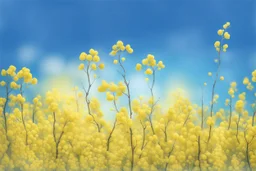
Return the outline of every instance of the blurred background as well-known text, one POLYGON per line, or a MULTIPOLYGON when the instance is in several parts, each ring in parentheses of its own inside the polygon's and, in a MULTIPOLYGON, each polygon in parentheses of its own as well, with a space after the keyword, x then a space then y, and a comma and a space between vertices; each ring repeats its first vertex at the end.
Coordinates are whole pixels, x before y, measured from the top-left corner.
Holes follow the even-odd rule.
MULTIPOLYGON (((231 81, 237 81, 239 91, 246 91, 242 81, 245 76, 250 76, 252 71, 256 68, 256 2, 252 0, 218 1, 163 1, 153 0, 149 1, 139 0, 120 0, 73 1, 69 0, 61 1, 36 1, 0 0, 0 69, 7 68, 10 64, 15 65, 19 69, 24 66, 30 68, 34 76, 38 78, 38 85, 26 90, 26 95, 31 98, 36 94, 43 93, 52 88, 58 88, 65 94, 75 86, 81 87, 81 81, 86 82, 85 74, 78 70, 80 52, 88 52, 90 48, 97 50, 101 59, 105 64, 105 70, 96 72, 101 78, 95 85, 92 95, 104 100, 106 94, 99 94, 96 90, 102 79, 116 82, 122 79, 117 72, 117 67, 113 63, 114 57, 109 56, 112 45, 121 40, 126 44, 130 44, 134 50, 134 54, 123 54, 126 59, 125 64, 131 81, 132 97, 136 98, 140 95, 148 96, 148 91, 144 73, 135 71, 135 65, 149 54, 153 54, 157 60, 162 60, 167 68, 157 73, 155 92, 157 97, 161 97, 161 103, 168 108, 170 104, 170 95, 175 89, 180 88, 184 90, 186 96, 190 98, 193 103, 199 103, 201 99, 201 90, 203 83, 207 81, 206 94, 206 101, 210 102, 210 92, 213 81, 206 73, 216 71, 217 66, 214 60, 217 56, 213 43, 221 38, 216 33, 228 20, 231 24, 229 31, 231 39, 225 42, 229 45, 226 53, 222 55, 221 75, 225 77, 225 81, 219 81, 216 88, 216 93, 220 95, 219 106, 224 106, 225 99, 229 97, 227 92, 231 81)), ((103 110, 109 110, 109 103, 103 102, 103 110)), ((254 97, 248 94, 249 100, 254 97)), ((4 89, 0 89, 1 94, 4 89)))

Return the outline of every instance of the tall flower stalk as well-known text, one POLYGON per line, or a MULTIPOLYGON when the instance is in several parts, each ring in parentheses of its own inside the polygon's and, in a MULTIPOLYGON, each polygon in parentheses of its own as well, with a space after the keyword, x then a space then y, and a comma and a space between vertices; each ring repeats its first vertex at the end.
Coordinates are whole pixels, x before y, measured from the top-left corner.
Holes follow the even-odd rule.
MULTIPOLYGON (((230 23, 228 21, 227 23, 223 25, 223 29, 219 29, 217 33, 220 37, 221 35, 221 40, 214 43, 214 46, 217 52, 218 52, 218 56, 216 61, 217 63, 217 69, 216 73, 212 87, 211 94, 211 99, 210 114, 211 119, 213 116, 214 100, 216 84, 217 84, 217 80, 219 79, 220 70, 221 62, 221 52, 226 52, 227 47, 228 49, 228 44, 223 44, 224 39, 228 40, 229 38, 230 40, 230 34, 225 30, 230 27, 230 23)), ((213 125, 210 125, 209 128, 208 142, 210 141, 212 133, 212 129, 213 125)), ((224 77, 220 77, 221 80, 224 80, 224 77)), ((210 76, 212 75, 210 74, 209 74, 210 76)))

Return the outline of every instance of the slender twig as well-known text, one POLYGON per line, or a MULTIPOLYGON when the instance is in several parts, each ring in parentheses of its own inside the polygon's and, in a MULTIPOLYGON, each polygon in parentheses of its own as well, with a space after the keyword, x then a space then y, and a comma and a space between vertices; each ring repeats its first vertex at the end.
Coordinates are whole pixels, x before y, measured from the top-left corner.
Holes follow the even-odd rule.
POLYGON ((251 143, 255 137, 256 135, 253 136, 250 141, 247 140, 246 135, 246 129, 244 132, 244 138, 246 142, 246 160, 250 171, 252 171, 250 160, 249 149, 249 147, 251 143))
POLYGON ((228 131, 230 129, 232 116, 232 97, 230 97, 230 101, 229 106, 230 109, 229 114, 229 120, 228 131))
POLYGON ((239 112, 238 122, 237 120, 236 124, 237 126, 236 133, 236 137, 239 144, 240 144, 239 138, 238 137, 239 129, 240 117, 241 117, 239 112))
MULTIPOLYGON (((213 103, 215 93, 215 89, 219 74, 220 70, 221 62, 221 54, 222 46, 221 48, 223 39, 223 37, 220 44, 220 48, 218 52, 218 65, 215 79, 212 87, 211 102, 210 114, 211 118, 213 116, 213 112, 214 102, 213 103)), ((209 143, 211 137, 212 125, 210 125, 209 134, 207 142, 209 143)))
MULTIPOLYGON (((24 116, 24 105, 21 101, 20 105, 21 109, 21 117, 23 126, 25 130, 25 142, 27 146, 28 144, 28 131, 27 130, 25 121, 24 116)), ((21 83, 20 88, 20 93, 23 98, 23 93, 22 86, 23 86, 21 83)))
MULTIPOLYGON (((116 127, 117 121, 116 117, 111 131, 108 137, 107 142, 107 151, 109 151, 111 138, 112 138, 112 135, 116 127)), ((113 93, 114 97, 114 98, 113 102, 116 110, 116 112, 120 113, 119 112, 116 102, 116 98, 114 94, 113 93)))
MULTIPOLYGON (((127 96, 129 108, 129 116, 131 120, 133 117, 133 115, 131 103, 131 99, 129 83, 126 78, 126 71, 121 61, 121 57, 120 59, 121 54, 119 52, 118 59, 119 64, 123 71, 123 75, 121 72, 120 74, 122 75, 124 83, 125 83, 127 91, 127 96)), ((130 143, 132 156, 131 157, 131 163, 130 170, 132 171, 134 168, 134 162, 135 148, 136 148, 133 143, 133 131, 131 127, 129 128, 130 134, 130 143)))

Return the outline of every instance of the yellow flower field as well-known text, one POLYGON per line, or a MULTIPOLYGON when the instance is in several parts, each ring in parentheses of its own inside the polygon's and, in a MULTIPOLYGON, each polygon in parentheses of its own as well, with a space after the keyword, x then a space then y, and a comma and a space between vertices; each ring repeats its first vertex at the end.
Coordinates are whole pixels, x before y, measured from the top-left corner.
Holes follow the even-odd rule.
POLYGON ((230 83, 230 88, 226 90, 230 97, 225 102, 226 108, 215 108, 219 96, 215 89, 216 85, 225 79, 220 73, 222 56, 228 49, 228 41, 231 37, 228 31, 231 23, 227 22, 216 32, 219 39, 213 44, 218 58, 214 60, 217 64, 216 72, 207 74, 213 78, 213 82, 205 82, 203 86, 211 86, 210 96, 211 100, 210 104, 204 100, 205 90, 200 94, 201 104, 194 104, 188 99, 182 96, 178 89, 173 95, 174 102, 170 103, 168 111, 162 110, 161 101, 154 93, 156 73, 165 69, 165 64, 152 54, 148 54, 144 59, 140 59, 134 68, 126 68, 124 64, 126 60, 121 54, 132 55, 133 49, 131 45, 118 41, 113 45, 110 54, 114 58, 113 65, 118 65, 121 82, 107 82, 95 74, 95 70, 104 70, 105 66, 101 61, 99 52, 91 48, 88 52, 82 52, 79 57, 81 63, 77 69, 84 73, 87 85, 74 87, 71 96, 64 94, 57 89, 50 90, 45 94, 39 94, 30 101, 26 100, 26 88, 41 82, 32 76, 30 69, 24 67, 19 70, 13 65, 1 70, 0 87, 5 93, 0 99, 0 170, 46 171, 50 170, 54 171, 71 170, 78 171, 89 170, 102 171, 128 170, 141 171, 166 170, 176 171, 180 170, 221 171, 227 170, 234 171, 246 170, 251 171, 256 169, 256 108, 254 86, 256 79, 256 69, 243 79, 230 83), (127 70, 136 70, 147 76, 149 99, 142 96, 134 99, 132 95, 133 91, 130 87, 130 82, 127 78, 127 70), (105 120, 99 99, 91 95, 91 90, 96 80, 102 83, 98 88, 98 93, 105 93, 107 100, 113 104, 108 108, 115 112, 115 119, 111 122, 105 120), (237 83, 241 83, 247 88, 247 92, 242 92, 237 89, 237 83), (122 106, 117 102, 122 99, 126 101, 127 106, 122 106), (253 96, 255 101, 246 101, 247 95, 253 96))

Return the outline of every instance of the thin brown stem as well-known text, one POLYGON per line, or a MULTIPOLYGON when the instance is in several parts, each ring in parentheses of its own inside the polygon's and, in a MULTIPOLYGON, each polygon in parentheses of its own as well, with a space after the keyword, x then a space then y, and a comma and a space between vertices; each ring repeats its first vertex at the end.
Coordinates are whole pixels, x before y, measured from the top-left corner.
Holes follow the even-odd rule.
POLYGON ((54 118, 53 123, 53 135, 54 141, 56 144, 56 131, 55 133, 56 125, 56 115, 54 111, 53 113, 53 120, 54 118))
MULTIPOLYGON (((127 95, 129 107, 130 119, 134 118, 133 117, 131 102, 131 98, 130 91, 129 83, 126 78, 126 71, 121 61, 120 55, 119 53, 118 58, 119 64, 123 71, 123 74, 121 74, 123 78, 124 82, 126 86, 127 91, 127 95)), ((132 156, 131 157, 131 165, 130 170, 133 171, 134 167, 134 160, 135 150, 135 146, 133 144, 133 134, 132 127, 129 128, 130 134, 130 143, 132 156)))
POLYGON ((255 136, 254 135, 250 141, 247 140, 246 135, 246 129, 244 132, 244 138, 246 142, 246 160, 250 171, 252 171, 251 163, 250 162, 249 147, 251 143, 255 136))
POLYGON ((64 124, 63 129, 62 127, 62 131, 56 143, 56 153, 55 158, 58 159, 59 153, 59 145, 64 133, 65 126, 67 125, 67 120, 64 124))
MULTIPOLYGON (((169 158, 173 151, 176 143, 176 141, 175 141, 172 146, 172 148, 168 154, 167 158, 168 157, 169 158)), ((166 161, 165 167, 165 171, 167 171, 169 163, 167 162, 166 161)))
POLYGON ((256 111, 254 111, 252 118, 252 128, 254 125, 255 119, 256 111))
POLYGON ((151 109, 149 116, 149 120, 151 128, 153 135, 155 135, 154 127, 153 126, 152 117, 154 109, 156 103, 154 103, 154 95, 153 90, 155 83, 155 70, 152 66, 153 76, 153 78, 151 87, 150 88, 151 98, 152 102, 151 109))
POLYGON ((112 129, 108 137, 107 142, 107 151, 109 151, 110 147, 110 143, 112 136, 113 133, 116 127, 117 119, 115 119, 112 129))
MULTIPOLYGON (((27 130, 25 121, 24 116, 24 107, 23 103, 20 103, 21 111, 21 117, 23 126, 25 130, 25 144, 28 145, 28 131, 27 130)), ((23 86, 21 83, 20 88, 20 93, 23 98, 23 93, 22 86, 23 86)))
POLYGON ((228 131, 230 129, 232 116, 232 98, 230 96, 230 101, 229 108, 230 106, 229 116, 229 120, 228 131))
MULTIPOLYGON (((215 79, 212 87, 211 102, 210 114, 211 118, 213 115, 213 111, 214 103, 213 99, 214 101, 215 89, 218 78, 219 73, 221 64, 221 59, 220 57, 222 48, 220 48, 218 53, 218 65, 215 79)), ((208 141, 207 142, 209 143, 211 136, 212 126, 210 126, 209 133, 208 141)), ((221 44, 220 42, 220 47, 222 46, 222 43, 221 44)), ((223 39, 220 41, 222 42, 223 39)))
POLYGON ((9 91, 8 84, 6 84, 6 100, 4 104, 3 109, 4 122, 4 126, 7 139, 8 139, 7 135, 8 131, 7 118, 6 114, 6 110, 9 99, 9 94, 10 92, 9 91))
POLYGON ((236 136, 237 141, 240 145, 240 142, 238 137, 239 129, 240 117, 241 117, 239 112, 238 122, 237 120, 236 125, 237 123, 236 136))
POLYGON ((91 88, 94 83, 96 79, 95 78, 92 82, 91 80, 89 71, 90 65, 90 61, 88 64, 85 72, 87 76, 88 86, 87 91, 83 85, 83 87, 85 94, 85 99, 87 107, 88 113, 88 114, 92 116, 94 122, 97 127, 98 132, 101 132, 102 125, 101 125, 97 122, 95 117, 94 116, 91 112, 90 104, 90 100, 89 97, 91 88))

